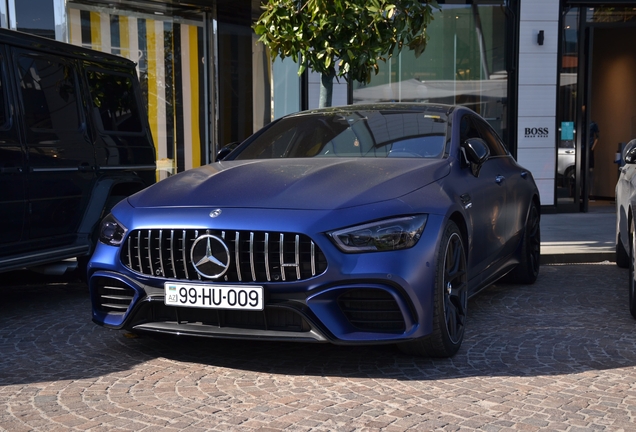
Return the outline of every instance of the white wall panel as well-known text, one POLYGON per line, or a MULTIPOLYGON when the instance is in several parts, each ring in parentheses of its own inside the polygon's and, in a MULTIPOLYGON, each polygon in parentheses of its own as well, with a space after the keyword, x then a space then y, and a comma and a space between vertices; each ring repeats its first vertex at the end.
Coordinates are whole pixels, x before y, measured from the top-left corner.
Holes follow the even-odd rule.
POLYGON ((518 94, 518 114, 520 118, 529 116, 540 117, 554 117, 556 113, 556 96, 557 91, 556 86, 548 86, 532 85, 530 86, 520 86, 518 94))
POLYGON ((527 169, 531 171, 535 179, 554 179, 555 173, 555 150, 553 149, 541 148, 531 148, 527 149, 518 149, 517 156, 518 163, 527 169))
POLYGON ((548 85, 546 84, 556 85, 557 79, 557 52, 549 53, 534 53, 521 55, 519 61, 519 85, 531 85, 535 84, 548 85))
POLYGON ((538 187, 540 195, 540 201, 542 205, 554 205, 554 180, 538 180, 534 179, 538 187))
POLYGON ((554 20, 558 21, 559 13, 559 0, 522 0, 520 6, 520 15, 522 20, 545 21, 554 20))
POLYGON ((540 191, 542 205, 554 205, 554 183, 556 163, 556 145, 558 133, 556 129, 557 77, 559 22, 559 0, 521 0, 520 6, 519 49, 518 123, 517 142, 517 161, 532 172, 540 191), (538 44, 537 37, 541 29, 544 33, 543 45, 538 44))
POLYGON ((557 53, 558 49, 558 21, 549 22, 521 21, 519 31, 519 49, 520 55, 527 53, 557 53), (539 45, 537 41, 537 36, 540 30, 544 30, 544 45, 539 45))
POLYGON ((518 119, 518 126, 517 137, 518 149, 525 148, 547 148, 554 149, 557 135, 554 117, 523 117, 518 119), (547 129, 548 134, 544 134, 545 131, 539 131, 539 129, 547 129))

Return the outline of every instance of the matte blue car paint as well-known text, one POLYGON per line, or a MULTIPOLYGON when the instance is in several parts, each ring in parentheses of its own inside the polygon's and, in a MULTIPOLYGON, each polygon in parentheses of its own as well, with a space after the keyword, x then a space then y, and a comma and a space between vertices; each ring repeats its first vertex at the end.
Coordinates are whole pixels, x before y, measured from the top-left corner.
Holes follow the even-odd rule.
POLYGON ((205 206, 280 209, 317 209, 324 210, 358 206, 399 197, 449 174, 447 161, 438 159, 403 158, 305 158, 301 159, 270 159, 254 161, 235 161, 221 162, 184 172, 161 181, 159 187, 149 189, 143 193, 131 197, 130 204, 134 207, 150 207, 173 206, 178 202, 188 203, 188 207, 205 206), (219 183, 230 186, 218 188, 219 183))
MULTIPOLYGON (((520 236, 514 239, 513 252, 484 263, 484 245, 473 242, 474 231, 488 229, 475 218, 474 210, 462 204, 460 198, 475 182, 475 178, 461 162, 457 144, 449 141, 447 148, 450 154, 443 159, 308 158, 219 162, 173 176, 118 204, 112 211, 115 218, 129 229, 177 228, 215 229, 303 233, 311 238, 325 255, 328 265, 324 273, 300 282, 260 283, 265 291, 305 310, 309 319, 330 342, 344 344, 393 342, 427 336, 432 330, 433 290, 437 268, 439 245, 443 229, 452 216, 464 232, 468 254, 470 294, 480 289, 484 278, 501 276, 502 272, 518 261, 520 236), (408 250, 346 254, 339 250, 326 234, 331 231, 393 217, 423 213, 429 216, 419 242, 408 250), (406 328, 402 334, 356 330, 345 318, 336 303, 338 293, 360 286, 382 289, 395 298, 404 316, 406 328), (219 217, 211 218, 210 212, 221 209, 219 217)), ((89 265, 89 286, 94 293, 94 279, 99 276, 109 276, 127 284, 136 292, 135 301, 123 317, 108 315, 93 309, 94 322, 113 328, 125 327, 138 303, 147 300, 147 295, 162 299, 164 279, 135 274, 120 263, 119 248, 99 243, 89 265)), ((525 218, 536 188, 531 175, 521 184, 515 212, 525 218)), ((458 122, 453 119, 468 110, 456 107, 449 118, 450 127, 458 135, 458 122)), ((508 155, 512 171, 522 171, 508 155)))
MULTIPOLYGON (((310 299, 307 304, 329 331, 337 336, 339 340, 353 342, 357 341, 372 342, 387 341, 407 337, 419 337, 431 332, 432 318, 429 312, 432 300, 432 286, 435 275, 436 252, 444 217, 439 215, 429 215, 422 237, 415 247, 408 250, 361 254, 345 254, 339 251, 324 233, 331 229, 333 213, 328 211, 330 224, 326 226, 323 219, 317 222, 317 232, 302 231, 310 236, 325 254, 328 263, 339 263, 328 267, 325 273, 303 282, 262 284, 269 293, 299 293, 310 299), (341 289, 360 284, 383 287, 390 292, 401 290, 415 302, 407 307, 401 299, 404 310, 411 306, 415 312, 414 320, 418 320, 401 335, 355 331, 351 326, 343 324, 341 313, 333 301, 328 308, 319 302, 313 303, 311 299, 318 300, 325 290, 341 289)), ((146 277, 132 272, 119 264, 119 248, 99 243, 89 265, 90 281, 105 270, 114 271, 125 277, 116 277, 138 292, 136 299, 144 297, 147 292, 135 280, 163 292, 163 279, 146 277), (99 273, 92 273, 99 268, 99 273)), ((245 229, 245 223, 252 226, 256 217, 261 217, 266 220, 281 221, 280 225, 274 223, 271 232, 285 227, 288 231, 297 231, 294 221, 301 225, 312 220, 308 218, 317 214, 312 211, 293 212, 288 210, 276 211, 250 210, 222 209, 231 219, 234 211, 244 216, 250 212, 253 218, 222 226, 226 229, 245 229), (290 211, 295 216, 289 217, 290 211)), ((211 229, 209 213, 211 208, 194 210, 197 215, 195 220, 184 218, 189 209, 176 210, 156 209, 147 216, 154 224, 146 224, 136 219, 131 221, 138 229, 158 227, 167 228, 198 227, 205 226, 211 229), (162 210, 166 212, 165 218, 173 222, 168 226, 161 216, 162 210)), ((98 312, 94 312, 94 320, 108 326, 119 328, 129 315, 107 317, 98 312)), ((128 203, 122 202, 117 207, 124 207, 128 203)), ((382 212, 379 205, 373 209, 382 212)), ((117 208, 112 211, 117 216, 117 208)))

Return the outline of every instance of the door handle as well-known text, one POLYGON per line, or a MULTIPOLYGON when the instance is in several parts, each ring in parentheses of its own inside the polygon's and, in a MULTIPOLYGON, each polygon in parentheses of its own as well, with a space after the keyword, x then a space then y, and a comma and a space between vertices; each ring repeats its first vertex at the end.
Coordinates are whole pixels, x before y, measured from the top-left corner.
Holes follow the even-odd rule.
POLYGON ((92 171, 93 169, 93 165, 92 167, 89 163, 83 162, 85 163, 81 163, 78 167, 78 170, 83 172, 92 171))
POLYGON ((20 173, 22 172, 22 168, 20 167, 4 166, 6 167, 0 167, 0 173, 3 174, 7 174, 20 173))
POLYGON ((505 177, 501 175, 497 175, 495 179, 495 181, 497 184, 501 184, 505 179, 505 177))

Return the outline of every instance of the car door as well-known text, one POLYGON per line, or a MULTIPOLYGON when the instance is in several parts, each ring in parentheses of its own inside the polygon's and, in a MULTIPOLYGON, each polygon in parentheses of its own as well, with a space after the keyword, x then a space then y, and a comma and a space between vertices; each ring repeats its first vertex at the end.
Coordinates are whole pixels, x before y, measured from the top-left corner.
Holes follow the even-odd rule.
POLYGON ((502 246, 492 251, 499 259, 511 254, 516 250, 524 230, 528 204, 522 197, 529 196, 528 190, 530 177, 527 172, 516 163, 499 137, 486 121, 480 118, 475 118, 480 135, 490 150, 490 167, 493 171, 489 173, 497 186, 497 204, 499 208, 497 219, 498 243, 502 246))
POLYGON ((12 93, 7 76, 7 65, 4 47, 0 46, 0 256, 19 252, 25 221, 26 207, 26 171, 25 162, 26 156, 20 139, 12 109, 12 93))
MULTIPOLYGON (((503 249, 505 242, 505 228, 504 207, 507 197, 500 178, 501 171, 497 155, 491 155, 483 164, 477 175, 473 174, 471 169, 466 168, 462 170, 461 194, 460 199, 470 205, 467 209, 467 213, 471 220, 473 234, 471 246, 469 253, 469 278, 473 278, 484 273, 494 262, 503 249)), ((475 115, 466 113, 460 118, 460 145, 464 144, 467 139, 474 138, 483 139, 482 132, 478 126, 478 120, 475 115)))
POLYGON ((77 69, 72 61, 49 53, 36 53, 13 48, 14 72, 18 83, 29 168, 28 179, 29 211, 27 239, 39 249, 69 244, 73 242, 95 179, 95 159, 92 145, 87 136, 84 117, 81 112, 77 69))

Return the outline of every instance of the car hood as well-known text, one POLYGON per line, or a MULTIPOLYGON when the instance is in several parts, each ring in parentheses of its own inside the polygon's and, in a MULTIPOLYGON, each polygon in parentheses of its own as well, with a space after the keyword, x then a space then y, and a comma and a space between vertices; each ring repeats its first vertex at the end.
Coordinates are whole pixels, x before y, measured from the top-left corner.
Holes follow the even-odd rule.
POLYGON ((336 209, 368 204, 400 197, 448 175, 450 168, 447 159, 397 158, 347 158, 321 159, 276 159, 220 162, 187 171, 170 177, 129 198, 132 207, 185 207, 200 206, 285 209, 336 209))

